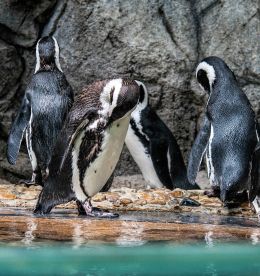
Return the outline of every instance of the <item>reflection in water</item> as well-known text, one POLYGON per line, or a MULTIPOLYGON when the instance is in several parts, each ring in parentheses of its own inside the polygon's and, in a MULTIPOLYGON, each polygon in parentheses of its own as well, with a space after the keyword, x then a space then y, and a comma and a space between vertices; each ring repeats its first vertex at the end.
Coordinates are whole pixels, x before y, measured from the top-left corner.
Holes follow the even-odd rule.
POLYGON ((257 230, 253 230, 251 236, 250 236, 252 241, 252 245, 256 245, 259 244, 259 240, 260 232, 257 230))
POLYGON ((120 229, 120 235, 115 241, 117 245, 124 246, 139 246, 145 244, 146 242, 147 241, 143 240, 143 233, 144 227, 141 225, 134 222, 129 223, 129 222, 122 221, 122 223, 120 229))
POLYGON ((214 246, 213 237, 212 238, 213 234, 213 231, 208 231, 210 232, 206 232, 205 235, 205 241, 207 245, 207 247, 211 248, 212 247, 214 246))
POLYGON ((213 276, 217 276, 219 275, 217 271, 216 267, 214 263, 210 263, 206 268, 206 274, 209 275, 213 276))
POLYGON ((72 236, 73 244, 73 249, 77 249, 82 245, 84 244, 84 239, 83 234, 82 225, 76 223, 74 226, 73 233, 73 238, 72 236))
POLYGON ((27 231, 25 233, 24 238, 20 241, 24 244, 27 245, 31 245, 33 241, 35 238, 34 234, 33 233, 36 229, 37 231, 37 222, 36 220, 32 218, 28 218, 27 221, 26 226, 27 224, 27 231))

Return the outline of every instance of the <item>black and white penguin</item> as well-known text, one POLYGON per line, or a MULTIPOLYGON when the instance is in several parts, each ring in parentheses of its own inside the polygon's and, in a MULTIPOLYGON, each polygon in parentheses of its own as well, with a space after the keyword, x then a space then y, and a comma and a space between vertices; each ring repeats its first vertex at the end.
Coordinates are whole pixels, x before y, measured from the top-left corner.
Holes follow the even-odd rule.
POLYGON ((148 93, 144 84, 138 81, 136 81, 140 88, 140 96, 138 104, 136 108, 132 113, 130 123, 125 141, 126 145, 135 161, 139 167, 148 186, 154 188, 165 187, 172 190, 175 188, 190 189, 200 189, 197 185, 193 185, 188 182, 186 167, 179 147, 175 138, 169 129, 149 105, 148 93))
POLYGON ((46 177, 48 173, 48 166, 59 133, 61 129, 67 114, 73 102, 73 91, 60 67, 59 56, 59 47, 55 37, 43 37, 38 42, 36 48, 36 64, 35 71, 26 89, 25 94, 20 109, 12 126, 8 139, 7 158, 10 164, 15 164, 20 147, 24 132, 26 129, 26 140, 28 152, 32 167, 33 172, 31 180, 20 181, 28 185, 33 184, 37 184, 42 185, 42 177, 46 177))
POLYGON ((114 217, 117 215, 91 207, 90 198, 107 186, 108 180, 112 174, 119 159, 122 149, 129 124, 131 113, 138 101, 139 95, 139 87, 134 81, 125 79, 112 79, 110 80, 97 81, 87 86, 77 97, 69 114, 62 130, 54 151, 49 167, 49 175, 40 194, 35 212, 42 214, 49 213, 55 205, 75 199, 77 200, 80 211, 84 210, 86 215, 98 217, 114 217))
POLYGON ((188 178, 191 183, 194 183, 198 171, 204 154, 206 153, 207 168, 212 190, 209 194, 211 196, 219 196, 226 206, 232 206, 240 203, 248 199, 248 191, 251 191, 249 195, 251 201, 254 200, 257 192, 252 192, 252 187, 257 187, 253 190, 256 191, 259 184, 254 172, 257 171, 258 163, 254 161, 256 158, 256 146, 258 139, 258 127, 255 114, 245 93, 241 90, 233 73, 223 60, 217 57, 212 56, 204 59, 197 67, 196 73, 196 77, 200 85, 209 95, 206 109, 204 122, 194 143, 190 154, 188 168, 188 178))

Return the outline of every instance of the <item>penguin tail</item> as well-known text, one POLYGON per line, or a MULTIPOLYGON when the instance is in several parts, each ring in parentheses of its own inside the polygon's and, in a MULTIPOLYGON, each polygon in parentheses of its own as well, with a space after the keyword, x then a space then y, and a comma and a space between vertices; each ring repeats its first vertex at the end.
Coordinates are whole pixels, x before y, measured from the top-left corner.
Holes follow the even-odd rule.
POLYGON ((175 178, 173 182, 175 187, 178 188, 186 190, 199 190, 200 188, 198 184, 195 181, 191 182, 190 182, 186 175, 182 174, 184 175, 178 176, 180 177, 175 178))
POLYGON ((179 188, 187 190, 200 190, 200 187, 199 186, 196 182, 192 183, 191 184, 188 180, 182 183, 183 184, 178 185, 179 188))
POLYGON ((199 185, 195 182, 189 185, 191 187, 188 189, 193 190, 200 190, 201 189, 199 185))

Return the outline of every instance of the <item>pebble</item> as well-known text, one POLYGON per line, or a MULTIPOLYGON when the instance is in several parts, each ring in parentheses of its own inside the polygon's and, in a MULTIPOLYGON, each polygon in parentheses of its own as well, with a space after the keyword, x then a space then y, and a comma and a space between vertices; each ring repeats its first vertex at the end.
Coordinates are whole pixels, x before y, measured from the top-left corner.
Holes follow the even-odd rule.
POLYGON ((179 189, 176 189, 171 192, 169 193, 174 197, 178 197, 176 198, 180 197, 183 197, 184 195, 184 191, 179 189))
POLYGON ((201 205, 199 202, 193 199, 189 198, 183 198, 181 202, 180 201, 180 206, 184 206, 197 207, 201 205))
POLYGON ((117 193, 113 192, 108 192, 105 197, 107 201, 108 200, 110 202, 115 202, 119 199, 119 195, 117 193))
POLYGON ((141 205, 142 206, 147 204, 147 201, 145 200, 137 199, 139 200, 135 200, 134 203, 136 205, 141 205))
POLYGON ((106 195, 102 193, 99 193, 97 194, 93 197, 92 197, 91 201, 98 202, 100 202, 106 200, 106 195))
POLYGON ((120 200, 120 204, 127 205, 133 202, 131 199, 127 198, 121 198, 120 200))
POLYGON ((152 199, 148 202, 151 204, 166 205, 166 202, 164 198, 155 198, 153 199, 152 199))
POLYGON ((8 200, 12 199, 16 199, 16 195, 14 194, 2 192, 0 195, 0 199, 8 199, 8 200))

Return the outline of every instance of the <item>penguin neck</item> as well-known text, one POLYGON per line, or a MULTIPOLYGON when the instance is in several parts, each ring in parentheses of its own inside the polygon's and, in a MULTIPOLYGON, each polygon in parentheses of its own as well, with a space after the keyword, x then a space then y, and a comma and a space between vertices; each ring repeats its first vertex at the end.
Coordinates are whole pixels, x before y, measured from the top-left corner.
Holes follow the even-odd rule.
POLYGON ((33 73, 37 73, 39 71, 52 71, 56 69, 62 72, 60 65, 59 60, 56 56, 52 59, 48 61, 45 59, 39 56, 38 52, 37 54, 36 57, 36 61, 35 72, 33 73))
POLYGON ((40 69, 38 70, 47 71, 52 71, 56 68, 57 68, 54 62, 46 63, 44 61, 40 63, 40 69))
POLYGON ((220 81, 216 81, 211 88, 211 92, 210 93, 209 98, 216 99, 219 97, 223 98, 224 97, 235 98, 239 96, 241 90, 236 82, 233 78, 227 78, 225 79, 220 81))

